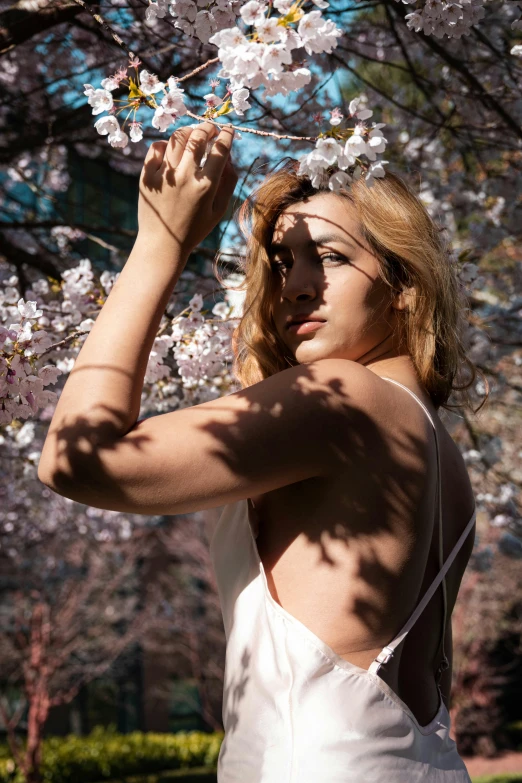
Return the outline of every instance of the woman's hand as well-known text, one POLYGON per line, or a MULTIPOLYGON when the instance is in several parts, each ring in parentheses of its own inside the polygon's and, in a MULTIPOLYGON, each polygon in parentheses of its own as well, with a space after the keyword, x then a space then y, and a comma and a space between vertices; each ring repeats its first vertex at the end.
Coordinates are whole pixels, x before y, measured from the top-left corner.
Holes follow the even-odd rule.
POLYGON ((208 235, 224 216, 238 179, 230 158, 230 153, 233 137, 233 129, 227 125, 219 132, 213 123, 205 122, 196 128, 183 127, 174 132, 168 141, 154 142, 149 148, 140 177, 138 213, 139 236, 173 244, 187 255, 208 235), (214 143, 203 168, 201 164, 209 143, 214 139, 214 143))

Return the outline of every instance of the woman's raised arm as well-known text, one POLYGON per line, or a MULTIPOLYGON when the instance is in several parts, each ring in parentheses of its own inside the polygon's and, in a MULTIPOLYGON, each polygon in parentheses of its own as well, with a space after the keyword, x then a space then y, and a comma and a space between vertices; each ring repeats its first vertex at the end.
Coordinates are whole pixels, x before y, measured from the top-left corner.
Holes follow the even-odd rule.
POLYGON ((370 370, 347 360, 324 360, 286 370, 249 388, 223 398, 190 408, 138 421, 145 370, 161 317, 191 250, 207 235, 223 216, 237 180, 229 155, 233 137, 229 130, 220 132, 203 168, 200 164, 215 130, 208 122, 191 132, 187 127, 173 134, 168 143, 158 143, 149 150, 140 180, 139 233, 133 250, 85 342, 61 394, 46 437, 38 472, 40 480, 58 493, 91 506, 141 514, 174 514, 204 509, 260 493, 328 471, 347 443, 347 424, 353 425, 358 404, 363 403, 370 370))
POLYGON ((73 427, 54 434, 56 462, 38 475, 40 479, 59 494, 94 507, 144 515, 179 514, 210 508, 267 492, 298 481, 344 469, 361 449, 361 444, 370 440, 371 420, 366 410, 376 376, 360 364, 345 359, 325 359, 284 370, 244 390, 192 407, 138 421, 126 435, 111 440, 103 424, 96 426, 90 421, 77 420, 73 427))

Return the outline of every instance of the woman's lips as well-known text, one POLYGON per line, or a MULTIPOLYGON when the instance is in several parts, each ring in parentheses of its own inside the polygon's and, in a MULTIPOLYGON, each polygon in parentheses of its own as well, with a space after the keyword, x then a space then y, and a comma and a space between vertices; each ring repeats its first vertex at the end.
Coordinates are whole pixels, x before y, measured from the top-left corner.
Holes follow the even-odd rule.
POLYGON ((295 334, 303 334, 314 331, 322 327, 327 322, 323 321, 307 321, 296 323, 289 324, 288 331, 295 334))

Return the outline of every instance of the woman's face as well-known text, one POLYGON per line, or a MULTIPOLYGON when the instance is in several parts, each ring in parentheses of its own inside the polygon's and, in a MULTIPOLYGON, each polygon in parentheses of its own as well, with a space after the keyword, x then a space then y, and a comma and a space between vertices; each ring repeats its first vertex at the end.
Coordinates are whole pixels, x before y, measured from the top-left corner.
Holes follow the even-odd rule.
POLYGON ((269 254, 277 284, 273 310, 277 332, 300 364, 324 358, 343 358, 366 364, 383 356, 396 355, 392 337, 396 314, 390 303, 390 292, 378 275, 378 263, 362 237, 356 211, 350 202, 332 193, 319 193, 284 210, 276 222, 269 254), (289 326, 289 320, 300 315, 322 320, 289 326))

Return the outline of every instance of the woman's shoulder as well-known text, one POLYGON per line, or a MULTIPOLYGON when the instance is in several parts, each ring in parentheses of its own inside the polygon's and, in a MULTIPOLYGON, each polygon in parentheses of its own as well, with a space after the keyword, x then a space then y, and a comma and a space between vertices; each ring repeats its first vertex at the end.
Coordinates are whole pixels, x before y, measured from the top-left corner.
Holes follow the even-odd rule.
POLYGON ((274 394, 280 393, 281 397, 290 395, 295 403, 302 401, 304 410, 308 413, 309 406, 316 403, 319 408, 339 411, 343 406, 346 410, 352 406, 359 408, 371 407, 377 394, 387 393, 387 383, 376 373, 356 361, 340 358, 326 358, 298 365, 279 372, 244 390, 245 396, 260 400, 273 398, 274 394))

